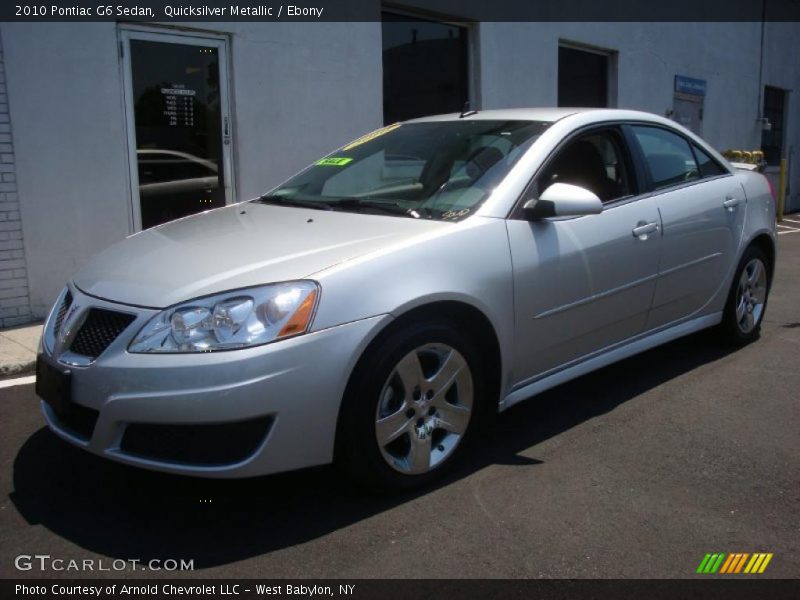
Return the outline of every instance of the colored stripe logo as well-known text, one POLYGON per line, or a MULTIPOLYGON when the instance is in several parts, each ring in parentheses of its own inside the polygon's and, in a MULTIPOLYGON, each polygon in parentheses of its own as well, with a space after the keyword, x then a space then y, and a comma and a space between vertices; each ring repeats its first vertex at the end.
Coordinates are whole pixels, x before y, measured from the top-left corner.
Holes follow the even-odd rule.
POLYGON ((702 574, 759 574, 764 572, 767 566, 773 557, 773 553, 706 553, 695 573, 702 574))

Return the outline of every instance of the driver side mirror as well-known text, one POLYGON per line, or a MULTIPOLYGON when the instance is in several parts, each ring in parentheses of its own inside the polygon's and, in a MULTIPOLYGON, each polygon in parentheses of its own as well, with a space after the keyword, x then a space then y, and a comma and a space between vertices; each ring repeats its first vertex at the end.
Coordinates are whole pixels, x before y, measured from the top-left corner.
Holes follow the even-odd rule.
POLYGON ((523 206, 523 210, 528 220, 536 220, 550 217, 569 216, 581 216, 601 213, 603 209, 602 202, 598 196, 591 191, 582 187, 564 183, 553 183, 542 193, 538 199, 534 198, 527 201, 523 206))

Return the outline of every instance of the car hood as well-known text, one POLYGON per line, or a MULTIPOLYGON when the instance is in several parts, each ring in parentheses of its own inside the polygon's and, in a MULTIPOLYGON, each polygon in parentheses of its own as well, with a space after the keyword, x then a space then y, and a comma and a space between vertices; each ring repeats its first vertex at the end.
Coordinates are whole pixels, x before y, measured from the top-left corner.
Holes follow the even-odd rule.
POLYGON ((453 227, 451 223, 400 217, 295 208, 254 203, 241 203, 179 220, 135 234, 103 251, 89 262, 73 279, 74 285, 90 295, 117 302, 156 308, 162 308, 197 297, 228 290, 274 282, 305 278, 334 265, 442 228, 453 227))

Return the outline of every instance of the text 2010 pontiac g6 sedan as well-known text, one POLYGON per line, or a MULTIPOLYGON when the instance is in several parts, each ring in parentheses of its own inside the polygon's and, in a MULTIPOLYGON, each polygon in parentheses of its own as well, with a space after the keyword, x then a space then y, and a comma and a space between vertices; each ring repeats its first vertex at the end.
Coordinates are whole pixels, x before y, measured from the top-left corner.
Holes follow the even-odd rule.
POLYGON ((262 197, 143 231, 104 251, 74 276, 59 296, 45 325, 36 386, 48 424, 59 436, 98 455, 133 465, 170 472, 215 477, 253 476, 337 461, 362 480, 381 487, 405 488, 431 481, 453 462, 486 412, 501 410, 571 378, 700 329, 715 326, 731 341, 744 344, 757 338, 775 262, 775 211, 771 188, 761 174, 735 171, 711 146, 673 122, 647 113, 617 110, 515 109, 425 118, 385 127, 345 145, 262 197))

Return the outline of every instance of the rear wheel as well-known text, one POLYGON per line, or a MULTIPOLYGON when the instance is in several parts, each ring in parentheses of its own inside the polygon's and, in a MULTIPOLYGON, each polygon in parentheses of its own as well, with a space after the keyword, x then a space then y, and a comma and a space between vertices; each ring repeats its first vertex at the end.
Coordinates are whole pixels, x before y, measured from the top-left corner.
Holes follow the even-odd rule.
POLYGON ((423 485, 439 477, 453 464, 470 438, 483 407, 484 374, 477 348, 471 339, 452 325, 440 323, 419 323, 395 331, 369 350, 356 369, 344 400, 337 437, 337 462, 356 480, 378 489, 409 489, 423 485))
POLYGON ((756 246, 750 246, 745 252, 738 266, 727 301, 720 330, 727 341, 737 345, 743 345, 751 342, 758 338, 766 307, 770 285, 770 265, 764 252, 756 246))

